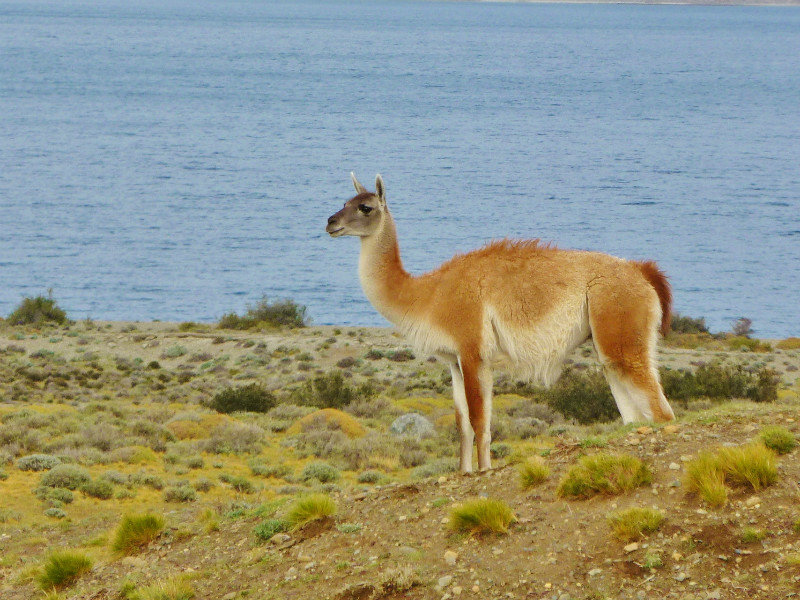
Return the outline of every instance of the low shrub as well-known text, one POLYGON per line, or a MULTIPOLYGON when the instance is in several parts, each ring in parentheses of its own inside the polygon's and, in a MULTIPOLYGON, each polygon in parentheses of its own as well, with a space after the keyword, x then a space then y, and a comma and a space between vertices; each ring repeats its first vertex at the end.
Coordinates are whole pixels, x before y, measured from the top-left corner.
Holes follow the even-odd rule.
POLYGON ((129 555, 134 553, 150 543, 163 531, 165 524, 164 518, 158 515, 149 513, 136 515, 125 515, 116 531, 114 540, 112 544, 112 549, 119 554, 129 555))
POLYGON ((766 533, 764 530, 751 527, 744 527, 741 533, 740 538, 743 543, 750 544, 762 541, 766 537, 766 533))
POLYGON ((550 475, 550 469, 541 457, 536 456, 529 459, 520 464, 518 470, 521 484, 524 489, 530 488, 538 485, 544 482, 550 475))
POLYGON ((79 466, 68 464, 62 464, 54 467, 50 470, 42 475, 40 481, 40 485, 46 487, 65 488, 71 490, 75 490, 87 482, 91 481, 91 476, 87 470, 79 466))
POLYGON ((82 576, 91 570, 93 563, 91 559, 83 553, 66 550, 52 552, 46 559, 41 573, 38 577, 38 584, 42 590, 60 589, 71 586, 82 576))
POLYGON ((265 541, 269 541, 272 537, 278 533, 284 532, 288 530, 290 525, 288 521, 281 519, 268 519, 263 522, 255 526, 253 531, 256 537, 260 540, 265 541))
POLYGON ((648 484, 652 479, 652 474, 647 466, 642 463, 638 458, 628 455, 621 455, 605 453, 582 457, 576 465, 572 466, 560 482, 557 491, 559 496, 565 497, 586 498, 599 494, 615 495, 630 491, 642 485, 648 484))
POLYGON ((29 324, 38 325, 48 322, 55 323, 60 325, 67 322, 67 317, 66 312, 59 308, 50 291, 47 296, 25 297, 15 310, 8 316, 7 321, 9 325, 25 325, 29 324))
POLYGON ((673 333, 686 334, 709 333, 703 317, 698 318, 694 318, 677 313, 672 314, 670 329, 673 333))
POLYGON ((192 502, 197 499, 197 495, 195 489, 188 485, 178 485, 169 487, 164 490, 163 497, 166 502, 192 502))
POLYGON ((226 421, 214 428, 207 439, 202 441, 200 449, 217 454, 234 453, 256 453, 261 450, 265 436, 264 430, 253 424, 234 421, 226 421))
POLYGON ((660 375, 665 394, 669 399, 685 404, 689 399, 706 398, 717 400, 739 398, 745 398, 758 402, 771 402, 777 400, 777 387, 779 380, 775 372, 769 369, 763 368, 754 373, 745 370, 741 365, 731 366, 716 364, 698 366, 697 371, 674 370, 660 369, 660 375))
POLYGON ((796 438, 792 432, 785 428, 780 426, 769 426, 762 429, 760 433, 761 440, 766 447, 780 454, 786 454, 790 452, 797 446, 797 442, 796 438))
POLYGON ((43 514, 49 517, 58 519, 62 519, 67 517, 67 513, 62 509, 58 507, 52 507, 45 510, 43 514))
POLYGON ((777 349, 790 350, 795 350, 800 349, 800 337, 790 337, 783 340, 778 341, 776 345, 777 349))
POLYGON ((333 408, 340 409, 361 397, 353 387, 346 383, 344 376, 340 371, 333 371, 305 382, 301 387, 294 390, 291 397, 295 404, 314 406, 321 408, 333 408))
POLYGON ((340 477, 340 472, 334 467, 326 463, 320 462, 313 462, 305 466, 300 475, 300 479, 303 481, 310 481, 315 480, 321 483, 327 483, 337 481, 340 477))
POLYGON ((100 499, 109 499, 113 497, 114 493, 114 485, 109 481, 100 478, 86 482, 80 486, 80 491, 87 496, 88 496, 100 499))
POLYGON ((450 527, 456 531, 474 534, 492 533, 503 534, 507 533, 509 525, 516 520, 514 513, 506 503, 500 500, 482 498, 459 504, 452 509, 450 515, 450 527))
POLYGON ((275 406, 277 402, 275 396, 269 391, 257 383, 253 383, 242 387, 229 387, 218 393, 214 396, 211 402, 211 407, 218 412, 227 414, 240 411, 258 412, 263 413, 267 412, 275 406))
POLYGON ((268 465, 258 460, 252 460, 247 463, 253 475, 264 477, 271 477, 279 479, 285 479, 291 475, 293 471, 292 468, 284 464, 268 465))
POLYGON ((234 490, 238 492, 250 494, 255 492, 256 488, 252 482, 245 477, 232 475, 222 473, 224 474, 220 474, 219 479, 225 483, 229 484, 234 490))
POLYGON ((550 389, 542 391, 538 394, 548 405, 566 417, 571 418, 582 424, 611 421, 617 419, 619 415, 613 396, 605 378, 599 370, 580 372, 571 369, 564 372, 561 377, 550 389))
POLYGON ((24 471, 38 471, 49 470, 58 465, 61 464, 61 460, 55 456, 47 454, 33 454, 19 458, 16 463, 17 469, 24 471))
POLYGON ((290 508, 286 516, 286 519, 290 526, 295 528, 300 527, 312 521, 321 519, 334 515, 337 509, 335 502, 326 494, 311 494, 296 501, 290 508))
POLYGON ((631 508, 629 509, 617 511, 609 514, 608 519, 614 534, 619 539, 625 541, 633 541, 657 530, 666 518, 661 511, 647 508, 631 508))
POLYGON ((39 486, 34 491, 34 495, 44 502, 57 507, 61 505, 72 503, 74 499, 73 493, 69 489, 63 488, 54 488, 43 486, 39 486))
POLYGON ((218 324, 219 328, 228 329, 243 330, 262 327, 286 327, 293 328, 306 327, 310 321, 306 314, 307 308, 288 299, 276 301, 271 303, 265 295, 254 306, 248 305, 244 316, 240 316, 235 313, 230 313, 223 315, 218 324))
POLYGON ((379 471, 369 470, 361 473, 357 476, 357 482, 359 483, 374 484, 381 480, 382 475, 379 471))
POLYGON ((285 432, 290 435, 295 435, 321 429, 334 430, 339 430, 348 437, 353 438, 362 437, 366 432, 363 426, 354 418, 348 414, 334 408, 324 408, 306 415, 299 419, 290 427, 285 432))

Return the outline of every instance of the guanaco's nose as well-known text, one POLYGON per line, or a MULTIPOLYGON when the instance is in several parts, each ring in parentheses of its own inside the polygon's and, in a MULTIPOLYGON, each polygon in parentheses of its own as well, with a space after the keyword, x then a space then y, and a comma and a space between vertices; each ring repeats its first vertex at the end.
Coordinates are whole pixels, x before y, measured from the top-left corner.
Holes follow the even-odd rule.
POLYGON ((336 215, 333 215, 329 217, 327 222, 328 222, 329 225, 335 222, 336 218, 336 215))

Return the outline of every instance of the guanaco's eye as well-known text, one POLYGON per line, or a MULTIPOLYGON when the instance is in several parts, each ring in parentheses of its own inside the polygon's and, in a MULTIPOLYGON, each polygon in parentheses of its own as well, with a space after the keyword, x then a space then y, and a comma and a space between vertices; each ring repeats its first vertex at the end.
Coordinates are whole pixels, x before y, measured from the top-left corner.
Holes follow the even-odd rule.
POLYGON ((359 210, 366 215, 368 215, 373 209, 373 207, 371 207, 365 204, 360 204, 358 207, 359 210))

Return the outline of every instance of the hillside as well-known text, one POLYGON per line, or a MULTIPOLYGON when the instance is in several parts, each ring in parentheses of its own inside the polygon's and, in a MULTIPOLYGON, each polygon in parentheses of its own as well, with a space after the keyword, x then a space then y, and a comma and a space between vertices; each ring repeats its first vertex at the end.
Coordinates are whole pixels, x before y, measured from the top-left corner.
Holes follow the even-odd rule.
MULTIPOLYGON (((695 369, 709 363, 773 368, 782 378, 776 402, 690 400, 676 405, 679 421, 669 426, 623 426, 618 422, 577 425, 525 396, 531 390, 500 377, 497 385, 495 469, 482 475, 462 476, 452 472, 457 449, 447 382, 442 363, 415 356, 391 330, 320 327, 287 331, 233 332, 195 324, 86 322, 43 330, 4 327, 0 337, 0 598, 43 598, 38 582, 50 551, 67 548, 91 558, 93 567, 49 598, 209 599, 512 598, 596 599, 605 598, 786 598, 800 593, 800 467, 797 448, 771 458, 777 465, 776 482, 759 489, 730 483, 727 501, 716 509, 688 491, 687 470, 704 451, 746 444, 770 425, 800 433, 797 369, 800 351, 761 344, 732 350, 717 341, 689 338, 661 350, 661 363, 677 369, 695 369), (571 500, 558 493, 559 482, 583 455, 622 454, 640 458, 652 473, 651 481, 626 492, 571 500), (464 501, 483 497, 505 501, 516 517, 505 535, 454 532, 450 511, 464 501), (147 512, 163 516, 167 526, 149 543, 127 556, 110 549, 122 515, 147 512), (218 414, 207 406, 220 391, 255 383, 269 390, 276 406, 265 413, 218 414), (655 508, 666 518, 657 530, 632 541, 614 536, 608 513, 632 507, 655 508), (311 491, 327 494, 337 505, 333 516, 280 532, 290 506, 311 491), (390 434, 390 423, 407 411, 421 413, 435 426, 431 436, 420 440, 390 434), (90 478, 67 495, 46 482, 56 463, 65 463, 90 478), (551 473, 542 484, 524 490, 517 469, 532 457, 541 457, 551 473), (334 400, 350 389, 349 405, 320 414, 302 402, 326 393, 334 400), (325 376, 326 389, 306 383, 325 376), (343 374, 338 388, 328 373, 343 374), (19 460, 39 453, 50 458, 19 460)), ((591 372, 592 350, 580 347, 570 361, 574 370, 591 372)))

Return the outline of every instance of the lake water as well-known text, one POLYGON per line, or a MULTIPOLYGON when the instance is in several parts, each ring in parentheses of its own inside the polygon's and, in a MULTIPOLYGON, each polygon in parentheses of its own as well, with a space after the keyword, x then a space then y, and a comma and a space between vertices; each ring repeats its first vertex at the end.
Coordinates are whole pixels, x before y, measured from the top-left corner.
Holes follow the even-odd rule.
POLYGON ((328 238, 323 231, 327 217, 353 194, 348 175, 353 169, 369 188, 377 171, 384 176, 407 268, 417 273, 498 236, 537 237, 568 247, 600 250, 631 258, 654 258, 670 274, 678 311, 705 318, 714 330, 727 330, 738 316, 750 317, 760 336, 800 335, 800 8, 517 4, 433 2, 118 0, 0 1, 0 314, 7 315, 22 297, 51 289, 72 318, 209 321, 267 295, 306 303, 315 324, 386 324, 365 299, 357 280, 357 240, 328 238))

